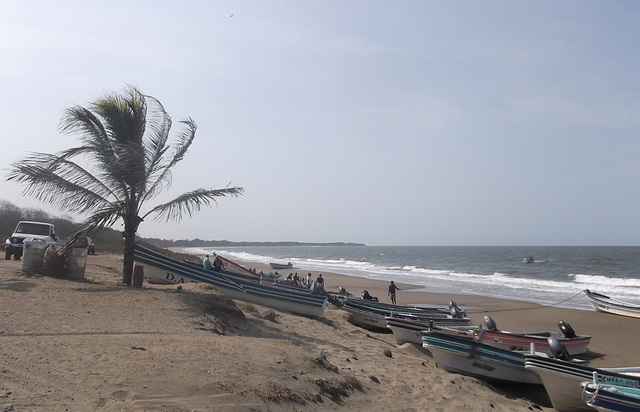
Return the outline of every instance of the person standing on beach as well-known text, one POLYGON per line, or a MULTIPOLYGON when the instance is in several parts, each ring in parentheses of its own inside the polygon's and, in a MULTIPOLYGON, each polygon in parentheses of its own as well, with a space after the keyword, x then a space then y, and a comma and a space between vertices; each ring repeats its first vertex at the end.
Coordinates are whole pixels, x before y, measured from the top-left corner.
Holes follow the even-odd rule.
POLYGON ((396 304, 396 290, 401 290, 395 285, 394 281, 391 281, 389 287, 388 291, 388 295, 389 297, 390 295, 392 304, 396 304))
POLYGON ((308 289, 311 289, 312 285, 312 277, 311 273, 308 273, 306 280, 306 285, 308 289))
POLYGON ((204 269, 208 270, 212 269, 212 265, 208 253, 203 261, 203 265, 204 269))

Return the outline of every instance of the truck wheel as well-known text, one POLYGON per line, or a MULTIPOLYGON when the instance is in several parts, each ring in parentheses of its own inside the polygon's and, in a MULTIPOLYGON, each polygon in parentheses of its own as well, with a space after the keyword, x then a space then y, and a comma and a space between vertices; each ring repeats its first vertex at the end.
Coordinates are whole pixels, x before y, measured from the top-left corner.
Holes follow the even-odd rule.
POLYGON ((11 258, 12 253, 10 249, 6 249, 5 254, 5 260, 10 260, 11 258))
POLYGON ((20 259, 22 255, 22 254, 18 252, 14 252, 14 260, 20 260, 20 259))

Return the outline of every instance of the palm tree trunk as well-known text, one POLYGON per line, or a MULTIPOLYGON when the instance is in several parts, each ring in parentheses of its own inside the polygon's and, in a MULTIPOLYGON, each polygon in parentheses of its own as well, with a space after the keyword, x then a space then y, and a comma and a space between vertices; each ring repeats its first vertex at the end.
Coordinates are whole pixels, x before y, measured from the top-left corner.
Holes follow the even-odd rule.
POLYGON ((131 286, 132 282, 134 263, 135 230, 131 233, 126 233, 129 232, 125 230, 124 235, 124 248, 123 271, 123 278, 122 282, 124 286, 131 286))

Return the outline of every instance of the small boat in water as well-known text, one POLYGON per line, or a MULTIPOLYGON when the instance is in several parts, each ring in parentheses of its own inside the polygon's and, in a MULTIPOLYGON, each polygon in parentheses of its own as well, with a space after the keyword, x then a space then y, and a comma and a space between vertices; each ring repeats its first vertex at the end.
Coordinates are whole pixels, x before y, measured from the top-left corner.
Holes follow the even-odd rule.
POLYGON ((523 259, 524 264, 525 263, 533 263, 535 262, 533 257, 532 256, 528 256, 523 259))
POLYGON ((277 270, 292 269, 294 268, 292 263, 290 262, 289 262, 286 264, 275 263, 271 262, 270 265, 272 269, 277 270))
POLYGON ((592 304, 597 311, 629 317, 640 318, 640 305, 633 304, 621 301, 599 293, 593 292, 587 289, 584 292, 587 298, 592 304))

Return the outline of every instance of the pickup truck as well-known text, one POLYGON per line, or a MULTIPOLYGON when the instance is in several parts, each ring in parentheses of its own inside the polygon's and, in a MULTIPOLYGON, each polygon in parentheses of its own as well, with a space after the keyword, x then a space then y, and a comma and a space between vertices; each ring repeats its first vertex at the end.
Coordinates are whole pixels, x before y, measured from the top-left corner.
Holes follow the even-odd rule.
POLYGON ((14 260, 19 260, 23 254, 23 243, 26 238, 31 238, 35 240, 40 240, 45 242, 49 245, 55 245, 58 239, 55 233, 55 228, 53 224, 47 223, 27 221, 20 221, 16 227, 15 232, 5 241, 5 260, 10 260, 13 254, 14 260))

